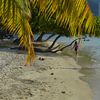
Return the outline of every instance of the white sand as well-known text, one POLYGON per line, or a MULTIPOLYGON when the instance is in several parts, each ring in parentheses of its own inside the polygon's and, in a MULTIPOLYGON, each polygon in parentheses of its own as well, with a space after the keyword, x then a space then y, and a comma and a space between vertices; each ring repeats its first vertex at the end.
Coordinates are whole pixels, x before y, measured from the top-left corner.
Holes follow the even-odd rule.
POLYGON ((0 51, 0 100, 92 100, 92 94, 88 84, 80 80, 79 77, 83 75, 81 74, 75 69, 77 68, 81 68, 80 66, 76 64, 76 63, 72 58, 68 57, 63 57, 59 55, 55 54, 38 54, 37 58, 33 65, 31 66, 23 66, 23 59, 26 57, 24 56, 26 55, 7 52, 0 51), (37 59, 40 57, 42 57, 46 59, 43 61, 37 59), (17 58, 16 56, 17 54, 17 58))

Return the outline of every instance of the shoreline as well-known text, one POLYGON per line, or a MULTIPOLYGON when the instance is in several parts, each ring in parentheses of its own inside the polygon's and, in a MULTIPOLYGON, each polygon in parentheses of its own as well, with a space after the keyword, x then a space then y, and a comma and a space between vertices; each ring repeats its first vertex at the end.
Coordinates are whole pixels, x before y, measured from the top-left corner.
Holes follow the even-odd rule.
POLYGON ((84 100, 84 98, 89 100, 93 100, 92 98, 92 94, 88 84, 81 80, 80 79, 81 75, 82 76, 84 75, 80 73, 75 69, 77 68, 81 69, 81 66, 77 65, 77 64, 74 59, 68 56, 63 56, 58 54, 44 53, 38 53, 35 61, 32 66, 23 66, 22 63, 23 59, 24 61, 25 55, 23 54, 19 54, 8 52, 6 52, 0 51, 0 100, 84 100), (43 61, 39 60, 39 57, 43 57, 44 59, 43 61), (17 54, 17 59, 16 57, 17 54))

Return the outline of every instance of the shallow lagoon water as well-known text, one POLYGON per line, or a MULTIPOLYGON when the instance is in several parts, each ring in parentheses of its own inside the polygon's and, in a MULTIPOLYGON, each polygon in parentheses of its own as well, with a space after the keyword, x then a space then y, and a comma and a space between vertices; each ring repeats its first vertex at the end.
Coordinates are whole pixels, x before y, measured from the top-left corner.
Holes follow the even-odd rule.
POLYGON ((81 68, 80 72, 85 74, 85 77, 81 78, 84 80, 87 82, 88 82, 89 85, 92 90, 93 96, 93 100, 100 100, 100 39, 98 38, 92 38, 91 40, 84 45, 84 51, 82 52, 86 51, 88 56, 89 54, 90 56, 90 60, 88 60, 88 64, 84 59, 86 59, 86 56, 83 56, 83 58, 79 59, 79 63, 82 67, 82 70, 81 68), (84 63, 80 63, 80 60, 84 61, 82 62, 84 63), (87 69, 84 68, 85 66, 86 68, 87 69))

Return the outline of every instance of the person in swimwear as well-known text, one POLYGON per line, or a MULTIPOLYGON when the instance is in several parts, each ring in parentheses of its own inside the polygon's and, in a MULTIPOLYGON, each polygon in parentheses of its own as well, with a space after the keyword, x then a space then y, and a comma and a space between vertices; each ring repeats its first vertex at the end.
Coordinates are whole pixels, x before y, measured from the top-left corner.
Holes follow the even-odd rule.
POLYGON ((75 51, 75 52, 77 56, 78 48, 78 44, 76 40, 75 43, 73 47, 75 51))

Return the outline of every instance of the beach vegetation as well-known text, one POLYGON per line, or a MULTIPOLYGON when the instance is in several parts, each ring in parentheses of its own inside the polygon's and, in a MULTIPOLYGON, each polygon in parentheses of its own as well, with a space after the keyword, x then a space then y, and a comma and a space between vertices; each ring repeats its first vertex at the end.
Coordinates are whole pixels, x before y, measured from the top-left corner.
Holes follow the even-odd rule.
POLYGON ((99 17, 95 17, 96 21, 95 26, 95 36, 100 37, 100 17, 98 16, 99 17))
MULTIPOLYGON (((92 34, 94 29, 94 17, 88 5, 86 0, 46 0, 0 0, 0 17, 3 29, 4 28, 5 28, 14 34, 17 34, 19 39, 20 39, 20 43, 19 45, 23 46, 27 51, 26 65, 28 63, 29 63, 35 59, 35 54, 33 42, 34 42, 34 36, 35 32, 40 32, 38 33, 42 34, 46 32, 50 29, 52 32, 53 25, 56 26, 60 27, 65 30, 68 30, 68 33, 62 32, 65 34, 70 34, 70 36, 78 36, 82 35, 83 31, 89 33, 87 34, 92 34), (38 16, 34 15, 33 10, 36 11, 37 15, 38 16), (47 26, 46 22, 48 22, 48 27, 45 27, 45 25, 47 26), (49 29, 49 24, 51 24, 49 29), (30 22, 33 20, 33 23, 30 22), (53 20, 53 24, 52 25, 52 20, 53 20), (30 26, 34 26, 33 28, 30 26), (38 20, 39 18, 39 22, 38 20), (51 27, 52 26, 52 29, 51 27)), ((61 34, 59 34, 55 41, 59 38, 61 34)), ((40 40, 42 36, 38 39, 39 40, 40 40)), ((53 43, 51 46, 52 47, 53 43)))

